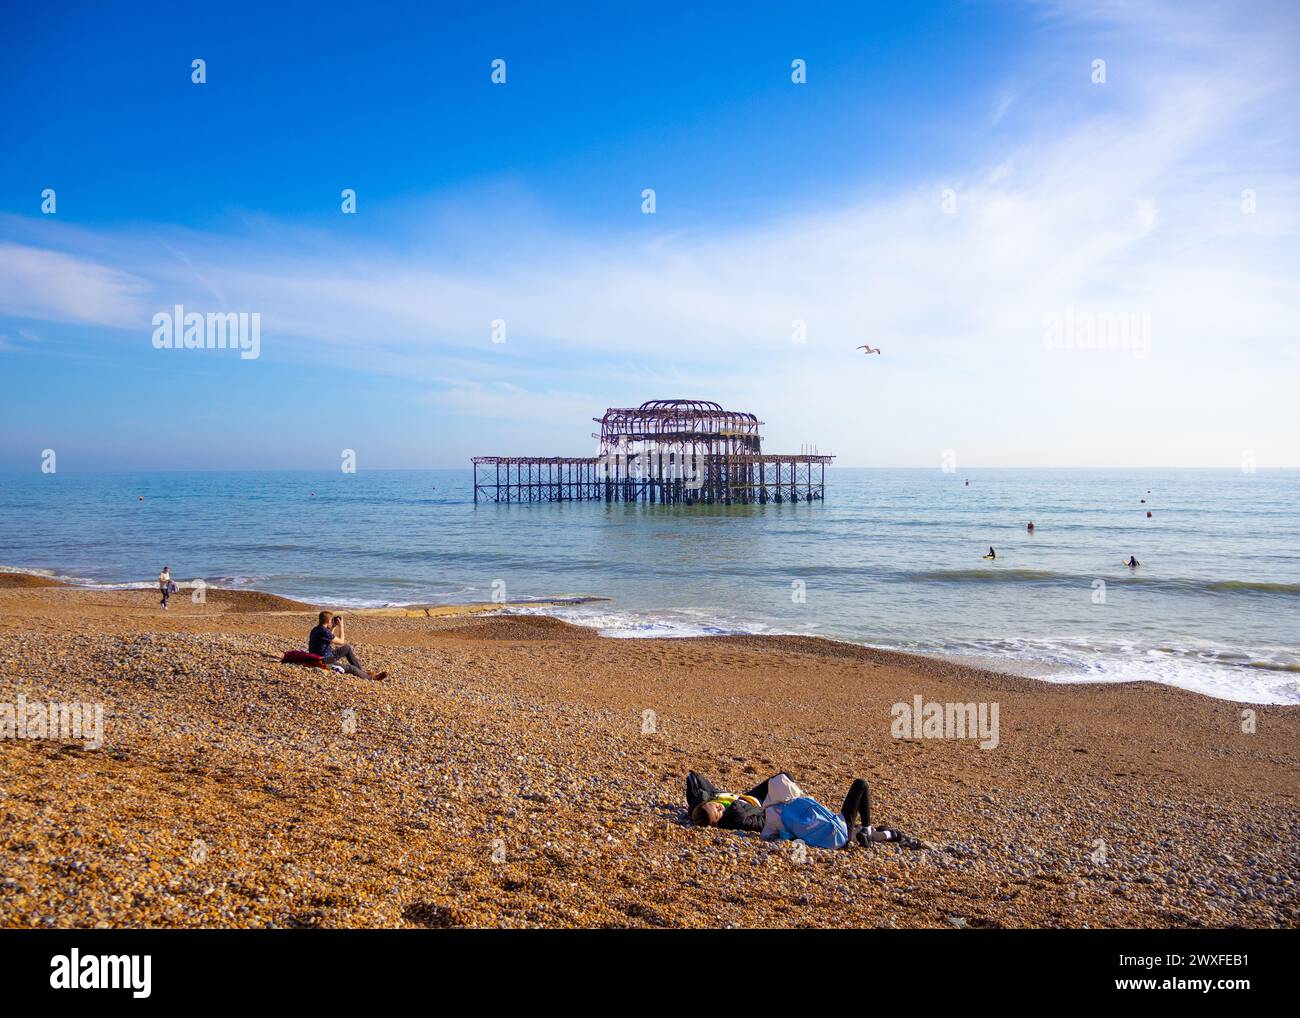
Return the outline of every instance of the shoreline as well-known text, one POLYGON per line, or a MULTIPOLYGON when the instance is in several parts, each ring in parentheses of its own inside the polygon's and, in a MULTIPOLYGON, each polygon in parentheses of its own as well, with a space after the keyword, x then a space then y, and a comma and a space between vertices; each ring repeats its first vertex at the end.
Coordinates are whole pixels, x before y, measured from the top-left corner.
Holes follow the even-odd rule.
MULTIPOLYGON (((368 602, 321 599, 319 604, 353 615, 384 617, 446 617, 537 612, 544 616, 589 630, 606 639, 693 639, 731 637, 805 638, 810 633, 718 627, 717 632, 672 632, 670 624, 661 625, 651 632, 610 631, 602 622, 563 614, 559 610, 593 604, 612 603, 614 598, 597 595, 574 595, 496 602, 475 601, 430 603, 389 601, 379 605, 368 602)), ((1072 686, 1149 684, 1169 688, 1177 688, 1223 702, 1253 707, 1298 705, 1300 700, 1293 698, 1247 699, 1191 685, 1148 678, 1124 679, 1097 679, 1078 672, 1078 666, 1026 656, 982 652, 912 650, 840 636, 818 635, 819 640, 909 657, 924 658, 1028 679, 1047 684, 1072 686)), ((34 567, 0 566, 0 589, 4 589, 7 578, 26 577, 26 584, 108 592, 147 592, 156 589, 149 581, 102 583, 34 567)), ((295 596, 249 587, 228 587, 206 584, 206 590, 288 602, 296 606, 308 604, 295 596)), ((1300 665, 1275 666, 1259 660, 1235 665, 1255 673, 1300 674, 1300 665)), ((178 598, 193 590, 195 581, 177 581, 178 598)), ((654 620, 654 612, 633 612, 654 620)), ((1300 691, 1300 681, 1291 684, 1300 691)))
MULTIPOLYGON (((1055 681, 1029 671, 1044 671, 1036 663, 1013 659, 999 660, 962 655, 943 656, 918 653, 833 637, 796 633, 762 633, 734 632, 711 634, 654 634, 612 637, 600 631, 600 627, 547 614, 543 611, 541 616, 592 631, 598 637, 608 639, 661 639, 682 640, 719 638, 784 639, 815 639, 831 644, 870 650, 906 659, 928 660, 974 670, 1050 683, 1055 681)), ((612 601, 611 597, 579 596, 520 601, 448 604, 394 603, 378 606, 368 605, 354 606, 347 602, 329 602, 331 610, 345 611, 352 615, 376 617, 455 617, 506 614, 512 609, 541 609, 612 601)), ((34 577, 38 586, 63 586, 75 589, 99 591, 147 592, 155 589, 144 580, 129 584, 100 584, 55 574, 51 571, 0 566, 0 589, 4 589, 6 576, 16 575, 34 577)), ((208 586, 208 590, 278 599, 294 604, 283 614, 297 614, 315 607, 288 595, 253 589, 208 586)), ((1068 680, 1069 685, 1127 685, 1132 683, 1098 682, 1068 680)), ((193 581, 178 582, 178 592, 193 589, 193 581)))
POLYGON ((366 666, 390 672, 382 684, 278 663, 281 651, 304 643, 314 606, 253 593, 211 590, 204 605, 179 596, 164 613, 150 592, 89 590, 35 581, 0 589, 0 702, 102 704, 104 727, 99 749, 63 739, 0 738, 0 926, 584 926, 1095 926, 1300 926, 1296 881, 1300 868, 1300 707, 1240 705, 1160 684, 1059 684, 803 635, 614 640, 546 616, 499 614, 410 615, 345 613, 349 637, 366 666), (683 780, 688 769, 739 789, 785 768, 817 799, 836 808, 853 776, 871 782, 873 818, 921 839, 924 848, 877 847, 792 855, 789 845, 682 823, 683 780), (992 740, 896 729, 896 709, 923 703, 985 706, 998 723, 992 740))
MULTIPOLYGON (((320 600, 319 605, 329 604, 333 610, 346 611, 351 614, 381 617, 434 617, 467 614, 472 615, 518 608, 533 608, 560 607, 611 601, 608 597, 592 595, 574 595, 498 602, 477 601, 460 603, 388 602, 380 605, 344 600, 320 600)), ((95 592, 149 593, 157 590, 157 584, 146 581, 132 581, 117 583, 103 583, 55 573, 49 570, 22 567, 0 566, 0 589, 60 587, 95 592)), ((230 595, 248 595, 254 598, 270 598, 297 606, 289 612, 312 607, 316 602, 309 603, 291 595, 249 587, 228 587, 205 583, 204 590, 230 595)), ((194 580, 176 580, 177 598, 196 589, 194 580)))

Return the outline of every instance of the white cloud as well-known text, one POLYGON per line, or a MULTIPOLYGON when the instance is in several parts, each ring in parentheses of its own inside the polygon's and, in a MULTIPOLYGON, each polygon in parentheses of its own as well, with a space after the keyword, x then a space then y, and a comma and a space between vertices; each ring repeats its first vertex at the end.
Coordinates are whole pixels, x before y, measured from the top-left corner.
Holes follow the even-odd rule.
POLYGON ((0 242, 0 312, 11 315, 63 322, 80 322, 98 325, 123 326, 139 319, 143 309, 140 297, 146 288, 144 281, 131 273, 112 268, 71 254, 29 246, 0 242))
MULTIPOLYGON (((1300 461, 1300 441, 1268 400, 1298 361, 1291 342, 1300 331, 1297 183, 1284 172, 1296 155, 1295 119, 1277 114, 1297 107, 1294 22, 1116 3, 1082 21, 1104 45, 1111 76, 1060 124, 990 145, 961 170, 956 216, 939 209, 952 169, 945 167, 901 192, 737 228, 591 240, 581 230, 523 220, 504 230, 484 219, 481 242, 440 248, 436 238, 355 240, 263 222, 248 237, 155 230, 146 235, 81 234, 82 256, 6 243, 0 253, 0 307, 12 315, 123 326, 146 322, 155 304, 262 311, 266 351, 316 357, 324 350, 355 367, 428 380, 434 404, 451 413, 523 421, 578 416, 635 375, 646 399, 666 395, 651 386, 673 382, 674 394, 733 400, 766 416, 785 443, 819 439, 859 462, 928 462, 931 449, 971 443, 975 460, 1012 463, 1029 444, 1039 461, 1157 462, 1204 408, 1235 403, 1236 425, 1261 434, 1254 445, 1300 461), (1152 315, 1153 357, 1141 363, 1114 352, 1047 350, 1042 317, 1067 308, 1152 315), (488 329, 498 317, 509 324, 507 349, 493 350, 488 329), (1258 212, 1243 215, 1239 198, 1245 186, 1257 190, 1258 212), (852 349, 865 341, 886 351, 868 363, 852 349), (791 343, 791 321, 807 321, 808 343, 791 343), (875 422, 907 421, 901 434, 875 422)), ((992 101, 996 122, 1044 100, 1042 79, 1004 87, 992 101)), ((1071 8, 1048 8, 1054 28, 1080 23, 1071 8)), ((1092 39, 1078 46, 1085 80, 1092 39)))

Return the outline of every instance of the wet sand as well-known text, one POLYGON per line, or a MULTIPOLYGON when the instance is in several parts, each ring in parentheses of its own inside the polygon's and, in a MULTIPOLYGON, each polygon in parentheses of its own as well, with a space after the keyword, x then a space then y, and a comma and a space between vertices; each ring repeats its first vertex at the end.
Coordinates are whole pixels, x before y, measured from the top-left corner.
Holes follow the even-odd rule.
POLYGON ((1300 707, 1241 705, 1157 685, 1057 685, 956 664, 799 637, 615 640, 544 617, 478 613, 343 613, 361 661, 392 676, 385 684, 278 663, 282 650, 303 646, 316 608, 264 594, 210 590, 199 605, 183 590, 163 613, 153 591, 86 590, 0 573, 0 701, 102 703, 105 741, 98 750, 58 739, 0 739, 0 926, 941 926, 1296 926, 1300 852, 1300 707), (852 776, 870 780, 875 818, 923 839, 927 847, 812 850, 681 824, 683 781, 690 768, 735 789, 787 768, 809 793, 837 809, 852 776), (895 738, 891 706, 924 701, 998 704, 999 746, 982 750, 974 739, 895 738), (1244 709, 1255 711, 1255 733, 1242 732, 1244 709))

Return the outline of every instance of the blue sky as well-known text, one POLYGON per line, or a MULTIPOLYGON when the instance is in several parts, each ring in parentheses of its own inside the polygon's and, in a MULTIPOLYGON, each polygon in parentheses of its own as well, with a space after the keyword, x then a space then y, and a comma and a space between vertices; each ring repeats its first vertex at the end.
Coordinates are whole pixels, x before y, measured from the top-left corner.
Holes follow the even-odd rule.
POLYGON ((38 469, 43 449, 56 449, 61 469, 328 467, 355 448, 360 467, 462 466, 472 453, 591 454, 591 419, 607 407, 681 395, 758 412, 774 452, 814 442, 849 465, 938 466, 946 449, 964 466, 1236 466, 1249 451, 1261 466, 1300 466, 1296 336, 1300 334, 1300 164, 1297 6, 1139 3, 566 5, 563 13, 521 4, 317 5, 311 15, 238 4, 210 12, 57 4, 0 13, 10 57, 0 69, 0 373, 5 383, 0 468, 38 469), (178 303, 197 312, 259 312, 262 355, 244 361, 226 351, 154 349, 151 316, 178 303), (1130 321, 1150 346, 1064 350, 1046 336, 1059 321, 1130 321), (341 189, 356 189, 358 214, 340 212, 341 189), (791 82, 792 60, 806 60, 807 83, 791 82), (206 60, 207 83, 191 82, 193 59, 206 60), (489 80, 495 58, 506 60, 506 84, 489 80), (655 214, 642 213, 642 189, 656 191, 655 214), (45 188, 56 192, 55 214, 40 211, 45 188), (491 342, 492 321, 506 322, 506 342, 491 342))

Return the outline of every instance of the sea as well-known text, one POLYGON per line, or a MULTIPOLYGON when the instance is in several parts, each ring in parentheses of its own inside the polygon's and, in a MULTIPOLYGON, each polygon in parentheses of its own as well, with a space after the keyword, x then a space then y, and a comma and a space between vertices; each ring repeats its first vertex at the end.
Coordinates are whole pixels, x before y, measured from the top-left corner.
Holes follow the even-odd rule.
POLYGON ((825 501, 741 506, 672 506, 583 502, 475 505, 469 468, 419 471, 297 472, 0 473, 0 565, 104 587, 150 587, 164 563, 178 580, 266 591, 338 607, 507 601, 511 612, 552 614, 618 638, 795 633, 956 659, 1056 682, 1147 680, 1252 703, 1300 703, 1300 471, 1023 469, 943 470, 828 468, 825 501))

